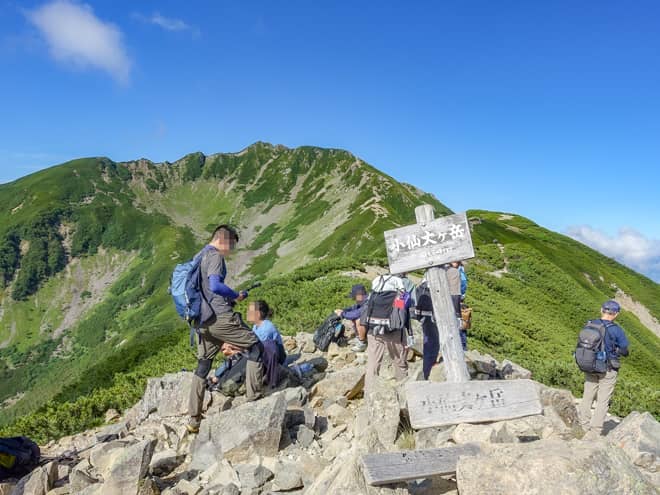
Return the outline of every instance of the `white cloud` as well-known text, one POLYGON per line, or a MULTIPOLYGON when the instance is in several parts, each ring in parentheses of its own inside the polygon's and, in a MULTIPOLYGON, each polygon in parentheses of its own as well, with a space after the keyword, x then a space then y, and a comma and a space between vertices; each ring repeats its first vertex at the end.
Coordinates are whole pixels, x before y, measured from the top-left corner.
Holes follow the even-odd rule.
POLYGON ((616 236, 611 236, 587 225, 569 227, 566 232, 569 236, 626 265, 648 276, 656 281, 660 281, 660 240, 648 238, 632 228, 624 227, 619 230, 616 236))
POLYGON ((188 30, 195 34, 199 34, 198 30, 181 19, 166 17, 157 12, 156 12, 149 16, 138 13, 133 14, 134 18, 142 22, 156 25, 168 31, 184 31, 188 30))
POLYGON ((126 84, 129 80, 131 63, 122 41, 122 33, 115 25, 103 21, 94 15, 93 9, 89 5, 75 3, 69 0, 55 0, 28 12, 27 16, 31 23, 35 25, 47 42, 51 55, 58 61, 80 67, 93 67, 105 71, 122 84, 126 84))

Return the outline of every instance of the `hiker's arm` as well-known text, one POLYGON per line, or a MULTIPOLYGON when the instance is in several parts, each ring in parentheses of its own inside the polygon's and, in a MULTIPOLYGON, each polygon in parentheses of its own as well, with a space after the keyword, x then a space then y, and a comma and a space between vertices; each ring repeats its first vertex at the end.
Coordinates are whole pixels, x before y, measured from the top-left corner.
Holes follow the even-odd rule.
POLYGON ((215 294, 219 295, 228 299, 239 299, 239 293, 236 292, 224 283, 224 282, 219 275, 209 275, 209 287, 211 291, 215 294))
POLYGON ((629 356, 629 344, 624 332, 620 329, 617 333, 616 343, 617 347, 617 351, 619 355, 624 356, 629 356))
POLYGON ((350 307, 343 310, 341 316, 343 318, 349 320, 354 320, 359 319, 362 311, 362 307, 357 306, 359 305, 355 305, 350 307))

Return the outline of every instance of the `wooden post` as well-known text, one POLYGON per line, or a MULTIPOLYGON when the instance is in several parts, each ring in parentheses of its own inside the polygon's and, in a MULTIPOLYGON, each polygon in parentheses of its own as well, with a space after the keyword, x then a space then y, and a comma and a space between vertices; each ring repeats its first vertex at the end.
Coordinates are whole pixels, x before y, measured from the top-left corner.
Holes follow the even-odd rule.
MULTIPOLYGON (((426 279, 430 292, 435 320, 439 335, 442 355, 446 366, 447 382, 465 382, 471 379, 465 362, 463 349, 460 340, 458 324, 451 298, 445 270, 439 267, 431 267, 426 270, 426 279)), ((424 225, 434 220, 434 212, 431 205, 420 205, 415 210, 417 224, 424 225)))

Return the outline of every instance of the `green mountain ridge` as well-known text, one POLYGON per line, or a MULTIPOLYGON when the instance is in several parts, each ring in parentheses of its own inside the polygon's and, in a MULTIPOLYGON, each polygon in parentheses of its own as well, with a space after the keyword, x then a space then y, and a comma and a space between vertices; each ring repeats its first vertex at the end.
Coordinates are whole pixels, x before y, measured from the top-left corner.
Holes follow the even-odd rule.
MULTIPOLYGON (((230 222, 241 231, 240 249, 229 262, 232 284, 258 278, 265 283, 253 296, 266 298, 276 309, 275 321, 285 334, 312 330, 331 308, 345 303, 344 294, 367 265, 385 264, 383 231, 414 222, 414 206, 431 203, 438 217, 452 212, 433 196, 407 184, 401 184, 346 151, 308 147, 292 149, 257 142, 238 153, 190 154, 175 162, 154 163, 146 159, 117 163, 105 158, 78 159, 0 186, 0 333, 0 424, 12 425, 8 431, 31 431, 42 438, 50 438, 97 423, 107 407, 125 408, 139 397, 146 377, 192 366, 195 359, 187 348, 185 326, 176 316, 166 290, 173 265, 192 256, 216 224, 230 222)), ((469 265, 470 286, 468 300, 475 310, 475 322, 470 341, 475 347, 529 367, 540 381, 577 390, 582 383, 570 355, 577 332, 586 319, 595 317, 600 303, 620 290, 645 307, 654 318, 660 319, 660 285, 583 245, 516 215, 470 210, 476 257, 469 265)), ((631 356, 624 364, 613 407, 621 413, 637 408, 660 415, 659 340, 632 312, 624 311, 620 319, 633 344, 631 356)))

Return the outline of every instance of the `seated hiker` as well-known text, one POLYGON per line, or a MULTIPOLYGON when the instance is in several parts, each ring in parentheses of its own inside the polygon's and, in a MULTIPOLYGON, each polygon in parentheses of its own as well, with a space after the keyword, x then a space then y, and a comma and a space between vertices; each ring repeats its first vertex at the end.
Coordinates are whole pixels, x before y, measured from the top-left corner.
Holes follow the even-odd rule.
MULTIPOLYGON (((273 313, 267 303, 262 300, 249 302, 247 314, 247 321, 253 324, 252 330, 263 345, 263 360, 265 377, 269 387, 273 388, 280 384, 281 380, 293 373, 297 377, 295 373, 284 366, 287 358, 281 335, 270 319, 273 313)), ((240 349, 225 343, 222 350, 227 359, 217 371, 212 380, 215 389, 222 389, 223 379, 232 380, 232 386, 240 386, 244 377, 243 368, 245 364, 240 349)))
POLYGON ((409 323, 407 316, 408 308, 406 304, 398 304, 396 299, 405 300, 406 293, 404 284, 400 277, 390 274, 377 276, 372 283, 372 292, 362 313, 360 322, 366 327, 368 344, 367 359, 367 368, 365 376, 365 391, 369 394, 374 379, 379 373, 386 348, 394 365, 396 378, 401 381, 407 374, 408 365, 407 365, 405 348, 406 342, 406 328, 409 323))
POLYGON ((364 352, 367 347, 367 341, 366 328, 360 322, 360 317, 368 297, 366 289, 363 284, 355 284, 352 288, 348 297, 354 300, 355 304, 343 309, 336 309, 335 312, 339 317, 350 321, 357 336, 358 341, 351 349, 356 352, 364 352))
POLYGON ((189 395, 189 419, 187 430, 192 433, 198 432, 202 417, 202 408, 206 387, 206 380, 214 359, 225 343, 241 349, 246 358, 246 394, 249 402, 262 397, 263 385, 263 364, 262 359, 263 345, 242 319, 241 314, 234 311, 234 303, 247 298, 247 292, 238 293, 225 284, 227 272, 225 259, 235 248, 238 238, 237 230, 227 225, 220 225, 215 230, 208 245, 199 253, 201 257, 200 267, 203 296, 212 310, 213 316, 202 324, 198 332, 198 361, 189 395))
MULTIPOLYGON (((281 335, 270 319, 273 313, 267 303, 262 300, 249 302, 246 321, 253 324, 252 330, 262 343, 272 340, 275 344, 277 363, 283 365, 286 360, 286 351, 284 347, 281 335)), ((219 366, 211 380, 212 383, 218 383, 220 377, 238 361, 240 349, 230 344, 224 344, 222 350, 223 353, 227 359, 219 366)))

